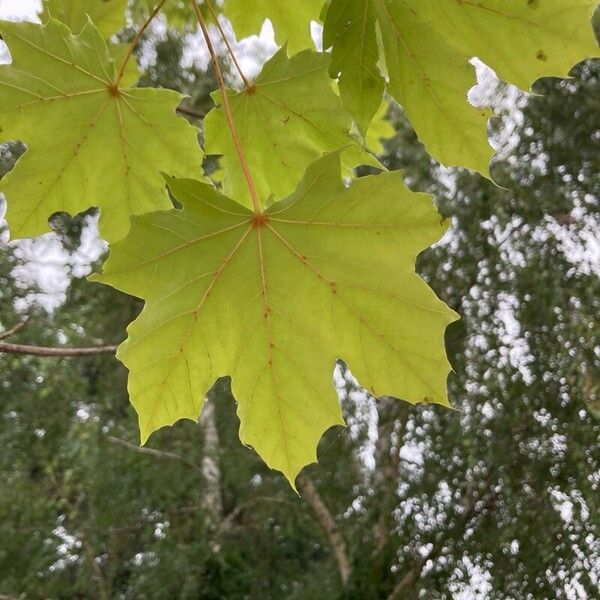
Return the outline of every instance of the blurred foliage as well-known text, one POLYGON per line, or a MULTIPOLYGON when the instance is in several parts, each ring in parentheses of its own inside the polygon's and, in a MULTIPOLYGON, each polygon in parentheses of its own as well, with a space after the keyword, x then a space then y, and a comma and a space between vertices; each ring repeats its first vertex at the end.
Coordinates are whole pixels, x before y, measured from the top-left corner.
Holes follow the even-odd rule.
MULTIPOLYGON (((428 157, 400 110, 392 106, 389 117, 398 133, 386 143, 382 159, 390 168, 402 168, 412 189, 433 192, 443 215, 452 219, 453 229, 444 241, 420 256, 419 272, 464 319, 449 329, 446 342, 455 371, 449 383, 455 411, 365 398, 342 364, 338 380, 350 428, 330 430, 321 442, 320 463, 306 469, 343 534, 352 568, 348 587, 342 586, 331 545, 309 504, 293 494, 284 480, 239 443, 234 403, 225 380, 214 389, 223 516, 217 532, 211 531, 204 501, 208 491, 202 469, 205 447, 201 428, 187 421, 157 433, 149 447, 171 454, 152 457, 114 440, 137 444, 137 423, 127 399, 125 370, 110 356, 56 359, 0 354, 0 596, 33 599, 254 599, 375 598, 443 599, 474 588, 490 599, 566 598, 579 587, 591 598, 598 597, 600 550, 600 425, 596 419, 600 376, 600 278, 585 260, 586 241, 596 239, 600 221, 600 151, 600 60, 578 66, 570 81, 541 80, 534 96, 517 98, 517 114, 503 113, 491 124, 501 149, 491 171, 501 188, 468 171, 446 171, 428 157)), ((74 280, 64 304, 52 314, 31 306, 29 323, 10 341, 43 345, 81 346, 120 341, 140 302, 85 280, 74 280)), ((215 82, 198 68, 182 69, 183 37, 168 33, 145 41, 156 51, 157 63, 147 68, 142 84, 162 85, 190 93, 189 108, 203 114, 212 106, 208 94, 215 82)), ((0 323, 6 330, 22 318, 13 303, 27 293, 10 274, 21 259, 13 246, 0 248, 0 323)), ((66 221, 58 228, 67 248, 76 247, 82 226, 66 221)), ((18 154, 5 147, 0 157, 7 166, 18 154)))

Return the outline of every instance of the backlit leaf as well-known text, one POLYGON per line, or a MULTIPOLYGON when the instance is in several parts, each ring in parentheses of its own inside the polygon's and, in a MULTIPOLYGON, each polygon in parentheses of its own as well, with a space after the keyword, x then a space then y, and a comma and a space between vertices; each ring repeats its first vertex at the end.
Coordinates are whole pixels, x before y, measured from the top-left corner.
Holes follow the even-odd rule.
POLYGON ((383 154, 384 150, 383 140, 384 141, 394 136, 396 132, 393 126, 387 118, 390 108, 389 102, 383 101, 369 124, 365 141, 366 145, 374 154, 378 155, 383 154))
MULTIPOLYGON (((308 166, 325 152, 347 146, 342 155, 342 162, 347 172, 359 164, 381 165, 349 134, 353 119, 342 109, 340 101, 331 88, 327 73, 327 56, 308 50, 289 58, 282 48, 265 66, 251 87, 240 92, 229 91, 228 96, 236 128, 262 203, 266 206, 271 195, 276 199, 281 199, 292 192, 308 166)), ((223 111, 218 108, 210 112, 205 121, 206 139, 206 152, 210 154, 222 154, 224 171, 223 192, 250 207, 251 202, 223 111)), ((214 98, 219 102, 220 94, 216 93, 214 98)))
POLYGON ((170 90, 133 88, 135 73, 129 68, 118 89, 115 85, 124 47, 113 47, 114 58, 101 35, 90 22, 79 35, 74 37, 64 25, 53 19, 43 26, 27 23, 0 23, 0 31, 12 54, 13 64, 0 67, 0 129, 2 141, 21 140, 29 147, 15 167, 0 183, 0 191, 6 195, 8 206, 7 219, 13 237, 35 236, 48 230, 47 220, 55 212, 63 211, 74 214, 93 206, 101 208, 101 232, 110 242, 123 237, 129 229, 129 215, 172 206, 159 171, 164 170, 183 176, 199 176, 201 155, 198 145, 196 129, 174 114, 182 96, 170 90))
POLYGON ((498 72, 500 77, 527 90, 541 76, 565 76, 575 63, 599 53, 590 21, 596 0, 375 0, 332 0, 325 18, 324 47, 332 47, 332 74, 340 77, 340 89, 344 105, 352 114, 363 132, 378 106, 378 92, 384 88, 385 82, 381 69, 377 67, 377 47, 381 47, 388 79, 387 89, 405 109, 417 133, 432 156, 448 166, 465 166, 487 175, 492 151, 487 142, 488 112, 473 108, 467 102, 468 91, 476 83, 474 70, 468 61, 476 56, 498 72))
POLYGON ((303 0, 299 2, 291 2, 287 0, 226 0, 224 7, 224 15, 229 18, 233 25, 238 39, 254 34, 258 34, 266 17, 272 22, 275 33, 275 39, 281 46, 286 43, 292 54, 307 48, 315 48, 311 37, 310 20, 317 20, 324 0, 303 0))
POLYGON ((206 185, 192 180, 169 179, 169 188, 185 209, 152 213, 134 218, 131 233, 114 247, 99 281, 146 300, 145 308, 128 330, 129 336, 117 353, 130 372, 129 393, 138 414, 143 443, 154 430, 183 418, 196 420, 206 393, 218 377, 230 375, 241 423, 240 440, 254 447, 268 465, 282 471, 292 483, 301 467, 315 460, 317 443, 326 428, 343 422, 332 379, 336 358, 344 359, 363 385, 376 395, 391 395, 413 402, 431 402, 447 405, 446 381, 449 370, 444 348, 444 330, 457 317, 415 273, 415 257, 446 231, 429 195, 409 192, 398 172, 360 178, 346 189, 340 181, 339 154, 333 152, 311 166, 294 194, 270 207, 262 218, 206 185))
POLYGON ((45 22, 51 16, 67 25, 75 35, 80 33, 87 22, 88 17, 92 20, 102 34, 106 37, 111 36, 125 25, 125 14, 127 6, 127 0, 46 0, 42 17, 45 22))

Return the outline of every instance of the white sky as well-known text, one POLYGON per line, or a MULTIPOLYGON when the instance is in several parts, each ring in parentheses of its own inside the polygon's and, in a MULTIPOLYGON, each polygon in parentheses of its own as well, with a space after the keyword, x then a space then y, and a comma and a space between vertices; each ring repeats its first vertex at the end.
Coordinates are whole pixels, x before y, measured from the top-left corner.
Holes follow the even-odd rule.
POLYGON ((41 0, 0 0, 0 19, 26 19, 24 18, 34 19, 38 11, 40 10, 41 0))

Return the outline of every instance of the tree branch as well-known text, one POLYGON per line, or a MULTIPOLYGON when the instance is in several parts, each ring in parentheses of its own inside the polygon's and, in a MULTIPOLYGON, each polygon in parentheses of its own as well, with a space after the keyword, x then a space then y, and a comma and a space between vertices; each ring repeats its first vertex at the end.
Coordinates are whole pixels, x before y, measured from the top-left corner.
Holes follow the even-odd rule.
POLYGON ((0 353, 18 354, 47 357, 73 357, 108 354, 114 354, 117 349, 116 345, 75 348, 48 347, 20 344, 14 344, 0 341, 0 353))
POLYGON ((149 16, 138 32, 129 46, 128 50, 122 62, 114 84, 115 88, 117 88, 122 80, 128 63, 132 55, 134 49, 137 45, 140 39, 153 20, 161 10, 166 1, 167 0, 161 0, 149 16))
POLYGON ((106 436, 106 440, 110 443, 123 447, 141 454, 180 462, 198 471, 199 467, 184 457, 180 455, 171 452, 158 450, 153 448, 135 445, 120 438, 112 436, 106 436))
POLYGON ((29 317, 25 317, 25 318, 11 328, 8 329, 1 333, 0 334, 0 340, 4 340, 9 338, 17 333, 26 326, 29 320, 29 317))
POLYGON ((202 111, 180 105, 176 110, 178 113, 195 118, 199 119, 203 119, 206 115, 206 112, 202 111))
POLYGON ((350 561, 348 556, 346 544, 336 521, 320 495, 313 481, 307 476, 300 476, 297 480, 298 487, 301 493, 304 498, 314 511, 316 517, 324 531, 332 548, 337 565, 338 570, 343 586, 347 587, 351 575, 352 569, 350 561))
POLYGON ((246 88, 250 87, 250 83, 244 74, 238 61, 227 37, 219 21, 218 16, 213 8, 211 0, 205 0, 207 6, 212 16, 219 31, 221 37, 233 62, 236 69, 246 88))
POLYGON ((210 548, 216 555, 220 550, 220 545, 216 535, 220 529, 223 516, 223 503, 221 491, 221 471, 219 465, 219 436, 216 423, 214 402, 208 397, 205 402, 198 421, 203 433, 204 451, 201 466, 201 470, 205 487, 202 504, 206 517, 207 528, 211 537, 209 541, 210 548))

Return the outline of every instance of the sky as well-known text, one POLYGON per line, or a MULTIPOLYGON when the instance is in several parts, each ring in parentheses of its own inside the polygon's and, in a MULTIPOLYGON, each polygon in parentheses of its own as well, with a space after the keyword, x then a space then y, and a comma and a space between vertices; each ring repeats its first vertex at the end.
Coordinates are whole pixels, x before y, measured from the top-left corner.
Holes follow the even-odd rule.
POLYGON ((35 19, 35 15, 39 11, 41 2, 38 0, 0 0, 0 19, 35 19))

